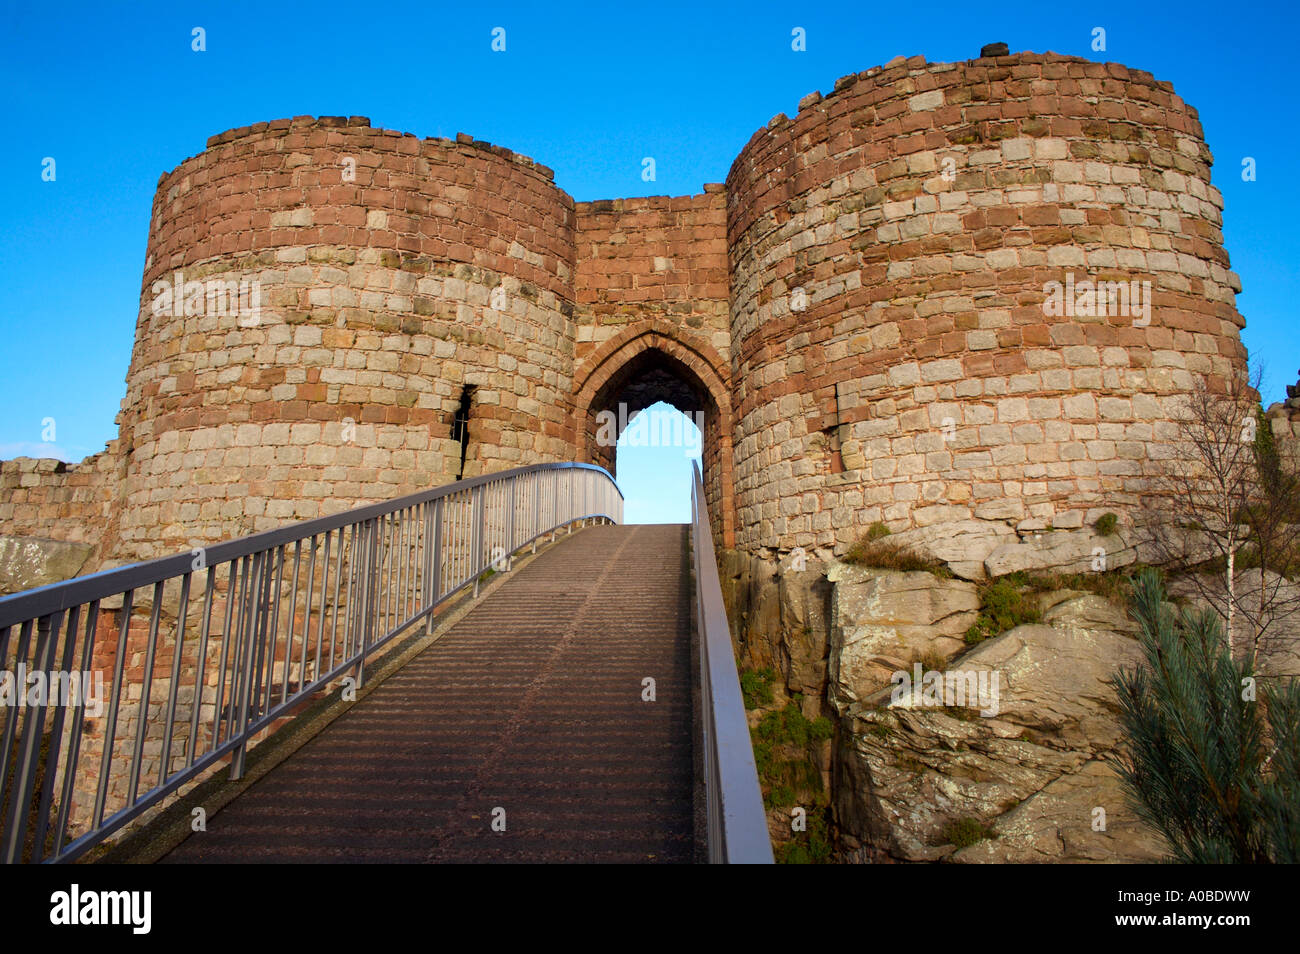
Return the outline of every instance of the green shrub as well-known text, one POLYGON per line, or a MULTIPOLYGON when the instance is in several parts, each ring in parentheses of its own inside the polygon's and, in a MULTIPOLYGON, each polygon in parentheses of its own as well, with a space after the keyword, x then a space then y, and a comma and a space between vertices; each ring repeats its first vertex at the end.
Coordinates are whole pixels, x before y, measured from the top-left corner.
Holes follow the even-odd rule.
POLYGON ((1134 614, 1145 664, 1120 670, 1112 680, 1120 705, 1121 747, 1112 758, 1128 801, 1146 827, 1163 837, 1177 863, 1295 863, 1300 861, 1300 683, 1293 679, 1264 682, 1255 695, 1256 674, 1251 663, 1234 659, 1227 648, 1220 616, 1210 609, 1174 611, 1168 604, 1161 574, 1147 569, 1134 580, 1134 614))
POLYGON ((1116 514, 1108 512, 1100 516, 1094 523, 1094 528, 1098 534, 1104 537, 1113 535, 1117 528, 1118 522, 1118 518, 1116 514))
POLYGON ((949 822, 944 828, 940 836, 943 843, 954 845, 959 848, 964 848, 977 843, 982 840, 996 838, 994 831, 977 819, 970 817, 964 817, 949 822))
POLYGON ((768 668, 756 670, 743 670, 740 675, 740 683, 744 705, 746 709, 755 709, 772 703, 774 699, 772 684, 776 676, 775 672, 768 668))
POLYGON ((829 831, 829 808, 821 804, 806 808, 807 831, 803 832, 795 832, 792 840, 778 847, 775 853, 775 861, 779 864, 823 864, 831 862, 832 849, 829 831))
POLYGON ((966 642, 972 644, 1008 631, 1020 625, 1040 622, 1041 612, 1031 594, 1027 594, 1022 587, 1027 585, 1023 574, 1011 574, 980 587, 980 614, 965 635, 966 642))
POLYGON ((776 860, 781 863, 824 863, 830 860, 831 852, 828 823, 829 801, 823 785, 819 756, 821 745, 833 735, 833 724, 825 716, 809 720, 800 709, 800 697, 796 696, 781 709, 766 712, 751 730, 752 744, 765 807, 769 809, 786 809, 799 804, 807 809, 808 831, 796 833, 793 841, 780 845, 776 850, 776 860))

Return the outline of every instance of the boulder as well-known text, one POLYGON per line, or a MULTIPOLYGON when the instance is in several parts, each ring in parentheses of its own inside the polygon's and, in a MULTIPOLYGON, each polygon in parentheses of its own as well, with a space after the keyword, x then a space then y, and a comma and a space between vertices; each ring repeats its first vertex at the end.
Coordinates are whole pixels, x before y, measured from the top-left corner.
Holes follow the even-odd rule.
POLYGON ((1128 544, 1117 534, 1102 536, 1090 528, 1074 531, 1054 531, 1034 535, 1023 541, 1001 545, 992 551, 984 560, 984 569, 988 576, 996 577, 1019 571, 1093 572, 1117 569, 1134 563, 1137 559, 1136 549, 1128 544), (1104 564, 1096 564, 1100 557, 1104 557, 1104 564))
POLYGON ((1123 862, 1158 862, 1167 854, 1160 838, 1142 826, 1135 815, 1126 808, 1119 778, 1103 759, 1094 759, 1055 779, 1021 803, 997 818, 992 827, 995 836, 954 852, 948 859, 956 863, 1123 862))
POLYGON ((943 562, 960 578, 979 581, 986 578, 985 562, 989 555, 1002 546, 1018 539, 1014 530, 1004 521, 968 519, 940 523, 908 530, 892 535, 889 540, 921 556, 943 562))
POLYGON ((92 552, 91 545, 30 537, 0 536, 0 595, 6 595, 62 581, 77 576, 92 552))
POLYGON ((914 658, 936 654, 946 660, 965 647, 964 634, 977 619, 980 604, 976 585, 962 580, 942 579, 926 571, 904 572, 834 564, 827 576, 834 586, 831 623, 830 670, 830 702, 840 711, 889 684, 892 672, 910 667, 914 658))
MULTIPOLYGON (((888 693, 846 706, 838 739, 835 810, 849 861, 891 858, 910 861, 1004 862, 1154 861, 1162 855, 1159 839, 1144 830, 1124 802, 1117 777, 1106 760, 1119 741, 1116 697, 1108 682, 1116 669, 1141 658, 1132 623, 1121 609, 1095 595, 1066 592, 1044 595, 1044 623, 1022 626, 986 641, 959 658, 948 673, 985 673, 997 691, 996 714, 984 718, 970 708, 892 705, 888 693), (944 842, 948 825, 969 818, 987 826, 994 836, 963 848, 944 842)), ((832 672, 843 672, 832 655, 832 672)))

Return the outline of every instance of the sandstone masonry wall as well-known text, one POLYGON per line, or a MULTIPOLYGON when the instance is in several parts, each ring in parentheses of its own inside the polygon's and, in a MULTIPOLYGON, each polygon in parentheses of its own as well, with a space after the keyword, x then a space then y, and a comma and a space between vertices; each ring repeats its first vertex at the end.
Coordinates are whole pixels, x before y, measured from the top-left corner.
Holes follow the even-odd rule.
POLYGON ((455 411, 468 396, 470 406, 465 476, 537 461, 573 458, 566 403, 572 376, 573 212, 571 199, 552 184, 550 171, 524 157, 468 139, 432 140, 371 128, 363 118, 299 118, 241 128, 213 137, 207 150, 161 178, 156 197, 136 337, 121 423, 130 445, 120 556, 134 560, 452 481, 461 473, 462 448, 452 433, 455 411), (176 283, 177 271, 188 281, 256 279, 262 290, 260 321, 200 308, 153 309, 160 282, 176 283))
POLYGON ((107 450, 75 464, 68 464, 52 459, 19 458, 0 462, 0 534, 48 539, 89 545, 96 550, 111 540, 123 474, 121 456, 114 441, 107 450))
POLYGON ((735 383, 738 543, 742 548, 843 547, 876 520, 896 531, 974 518, 1032 527, 1077 528, 1108 508, 1125 514, 1137 501, 1151 446, 1169 433, 1172 405, 1198 375, 1225 377, 1245 364, 1233 294, 1240 288, 1222 246, 1220 193, 1209 184, 1210 159, 1196 114, 1163 83, 1140 71, 1053 55, 1020 54, 953 64, 930 64, 918 56, 840 79, 830 96, 806 96, 795 119, 778 116, 743 149, 728 177, 733 373, 735 383), (1068 272, 1077 280, 1150 280, 1155 295, 1148 326, 1125 315, 1048 317, 1043 307, 1045 283, 1066 281, 1068 272), (807 310, 791 308, 797 287, 806 293, 807 310))
POLYGON ((728 270, 726 235, 726 197, 722 185, 706 185, 704 193, 696 196, 636 198, 577 203, 575 207, 577 257, 575 287, 576 356, 580 360, 629 326, 657 318, 672 323, 688 337, 697 337, 725 359, 729 357, 728 270))
POLYGON ((576 208, 575 348, 574 423, 583 457, 614 471, 614 447, 600 444, 596 415, 624 403, 634 413, 668 392, 678 406, 701 424, 706 500, 719 540, 734 541, 731 465, 730 348, 725 194, 722 185, 706 184, 702 195, 679 197, 662 196, 577 203, 576 208), (648 376, 642 363, 653 354, 659 362, 655 373, 648 376), (626 383, 639 379, 630 392, 626 383))

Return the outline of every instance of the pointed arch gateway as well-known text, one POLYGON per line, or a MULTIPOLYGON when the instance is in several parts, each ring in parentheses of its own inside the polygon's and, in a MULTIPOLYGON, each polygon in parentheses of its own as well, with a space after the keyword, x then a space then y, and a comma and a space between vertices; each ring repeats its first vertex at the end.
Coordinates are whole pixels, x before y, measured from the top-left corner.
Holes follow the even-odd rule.
POLYGON ((620 428, 638 412, 662 400, 695 419, 697 414, 703 416, 701 459, 706 500, 715 537, 720 547, 735 547, 734 490, 732 468, 732 416, 727 365, 712 346, 682 334, 676 326, 662 321, 647 321, 624 330, 581 360, 575 375, 574 428, 582 461, 596 463, 615 473, 615 446, 604 446, 598 439, 598 417, 603 410, 613 412, 620 428), (619 415, 619 404, 627 405, 627 415, 619 415))

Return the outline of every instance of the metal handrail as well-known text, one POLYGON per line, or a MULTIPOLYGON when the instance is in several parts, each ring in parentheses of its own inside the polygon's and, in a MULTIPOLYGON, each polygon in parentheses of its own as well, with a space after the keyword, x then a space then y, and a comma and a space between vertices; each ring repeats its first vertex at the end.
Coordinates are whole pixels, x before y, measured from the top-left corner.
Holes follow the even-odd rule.
POLYGON ((774 863, 774 859, 722 594, 699 464, 694 461, 692 492, 692 548, 695 576, 695 609, 699 640, 703 746, 707 820, 707 846, 710 863, 774 863))
POLYGON ((366 661, 390 641, 421 623, 431 632, 436 607, 480 581, 488 571, 509 570, 513 554, 559 528, 590 519, 622 520, 623 495, 607 470, 590 464, 556 463, 517 468, 111 570, 0 598, 0 675, 20 693, 19 670, 45 674, 46 692, 33 701, 0 707, 0 861, 71 861, 230 755, 232 779, 241 777, 248 745, 312 694, 350 673, 353 690, 362 684, 366 661), (106 716, 91 712, 85 683, 92 674, 102 613, 119 613, 106 716), (169 679, 155 679, 155 669, 170 663, 169 679), (98 770, 86 771, 82 755, 98 760, 98 770), (68 840, 70 823, 84 832, 68 840))

